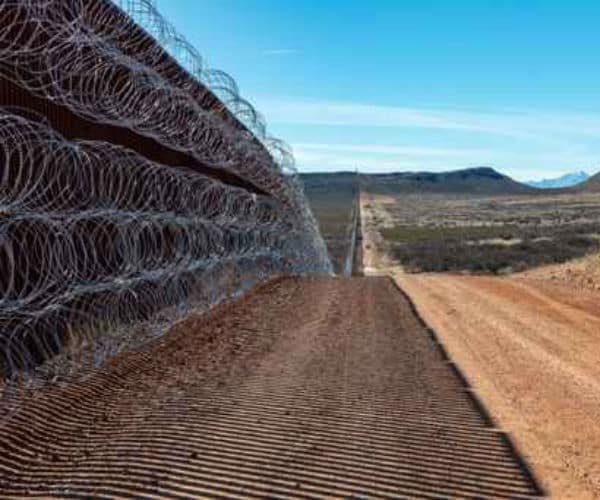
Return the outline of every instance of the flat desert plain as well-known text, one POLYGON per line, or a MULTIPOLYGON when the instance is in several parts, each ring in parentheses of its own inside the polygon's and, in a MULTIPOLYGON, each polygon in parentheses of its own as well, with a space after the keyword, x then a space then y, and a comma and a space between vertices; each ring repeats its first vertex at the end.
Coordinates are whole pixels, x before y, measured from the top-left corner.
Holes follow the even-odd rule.
POLYGON ((436 332, 452 358, 459 366, 499 426, 511 434, 518 448, 550 495, 556 498, 600 498, 600 257, 594 253, 558 264, 534 266, 521 272, 502 272, 496 275, 461 272, 443 273, 408 273, 396 257, 385 230, 397 224, 399 201, 395 196, 363 193, 361 199, 365 273, 390 273, 413 300, 419 313, 436 332))

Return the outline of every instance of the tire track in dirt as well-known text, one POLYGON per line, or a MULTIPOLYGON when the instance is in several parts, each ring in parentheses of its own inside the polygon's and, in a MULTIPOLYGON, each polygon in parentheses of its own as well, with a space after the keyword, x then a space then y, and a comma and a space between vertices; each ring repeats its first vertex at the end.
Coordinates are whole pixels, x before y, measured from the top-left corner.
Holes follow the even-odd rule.
POLYGON ((541 493, 514 452, 505 434, 494 428, 408 302, 389 279, 381 278, 283 279, 258 288, 234 304, 220 306, 202 317, 185 320, 142 352, 123 355, 95 375, 77 384, 50 387, 35 397, 24 395, 17 412, 0 422, 0 496, 131 497, 324 498, 358 496, 397 498, 482 497, 534 497, 541 493))

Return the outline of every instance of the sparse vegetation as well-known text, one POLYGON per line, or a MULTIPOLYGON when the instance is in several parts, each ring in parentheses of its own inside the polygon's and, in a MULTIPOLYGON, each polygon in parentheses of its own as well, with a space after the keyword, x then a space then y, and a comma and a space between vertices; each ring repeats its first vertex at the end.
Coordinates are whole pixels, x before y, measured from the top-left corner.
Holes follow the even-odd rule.
POLYGON ((382 228, 381 233, 388 240, 396 242, 435 241, 444 240, 452 240, 450 241, 469 239, 499 238, 509 240, 515 237, 518 233, 518 228, 515 226, 418 226, 402 225, 389 228, 382 228))
POLYGON ((562 263, 600 250, 600 196, 596 194, 576 195, 564 194, 534 197, 525 195, 498 197, 485 197, 430 194, 426 195, 397 195, 386 207, 393 222, 374 221, 389 247, 390 254, 409 272, 441 272, 445 271, 501 274, 529 269, 544 264, 562 263))
POLYGON ((397 244, 393 246, 393 256, 400 261, 408 272, 418 272, 469 271, 479 273, 506 273, 514 271, 520 271, 543 264, 560 263, 577 257, 581 257, 592 251, 596 251, 600 247, 597 240, 586 236, 574 235, 572 236, 561 236, 557 238, 536 240, 526 239, 512 245, 494 244, 472 244, 468 241, 463 241, 455 239, 423 240, 405 244, 397 244))

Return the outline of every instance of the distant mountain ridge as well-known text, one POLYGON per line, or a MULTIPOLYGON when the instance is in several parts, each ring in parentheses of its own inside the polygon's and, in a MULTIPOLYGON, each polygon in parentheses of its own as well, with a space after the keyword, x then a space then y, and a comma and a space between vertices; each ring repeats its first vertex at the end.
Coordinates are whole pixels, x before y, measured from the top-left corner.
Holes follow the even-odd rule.
POLYGON ((444 172, 404 172, 385 174, 372 174, 363 177, 372 190, 389 192, 406 193, 443 193, 466 194, 496 195, 515 194, 523 194, 536 193, 536 189, 516 181, 509 177, 498 172, 490 167, 477 167, 444 172))
POLYGON ((585 182, 572 187, 571 189, 577 192, 585 192, 596 193, 600 192, 600 172, 588 178, 585 182))
POLYGON ((568 173, 556 178, 552 178, 535 181, 528 181, 524 183, 535 188, 546 189, 570 187, 587 181, 590 177, 585 171, 578 171, 580 172, 568 173))
POLYGON ((310 190, 319 190, 324 192, 344 188, 353 185, 358 181, 368 187, 370 191, 391 194, 408 194, 431 193, 466 195, 470 194, 487 196, 518 195, 538 195, 566 193, 600 193, 600 173, 591 176, 583 182, 570 186, 543 189, 519 182, 489 167, 476 167, 466 169, 442 172, 397 172, 377 174, 368 174, 362 173, 357 177, 355 172, 348 171, 328 172, 301 173, 300 176, 306 188, 310 190))

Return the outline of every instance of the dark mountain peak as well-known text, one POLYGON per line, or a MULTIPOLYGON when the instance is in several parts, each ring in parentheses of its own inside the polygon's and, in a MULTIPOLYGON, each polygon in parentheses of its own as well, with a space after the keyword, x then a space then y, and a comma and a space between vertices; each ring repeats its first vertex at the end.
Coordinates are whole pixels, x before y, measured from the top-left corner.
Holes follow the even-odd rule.
POLYGON ((443 172, 401 172, 389 174, 380 174, 367 176, 369 182, 373 185, 381 185, 382 190, 408 193, 416 193, 420 192, 495 195, 529 193, 536 190, 518 182, 488 166, 470 168, 443 172))
POLYGON ((580 191, 589 192, 600 192, 600 171, 590 177, 584 182, 574 187, 580 191))
MULTIPOLYGON (((360 182, 368 184, 370 189, 390 193, 451 193, 459 195, 465 194, 486 195, 536 194, 539 190, 522 184, 488 166, 480 166, 471 168, 441 172, 429 172, 425 171, 411 172, 398 172, 375 174, 359 174, 360 182)), ((354 185, 357 180, 356 174, 349 172, 302 174, 302 178, 306 187, 346 183, 354 185)))
POLYGON ((482 166, 456 171, 455 172, 459 172, 466 177, 471 176, 487 177, 494 179, 506 179, 508 178, 491 167, 487 166, 482 166))

